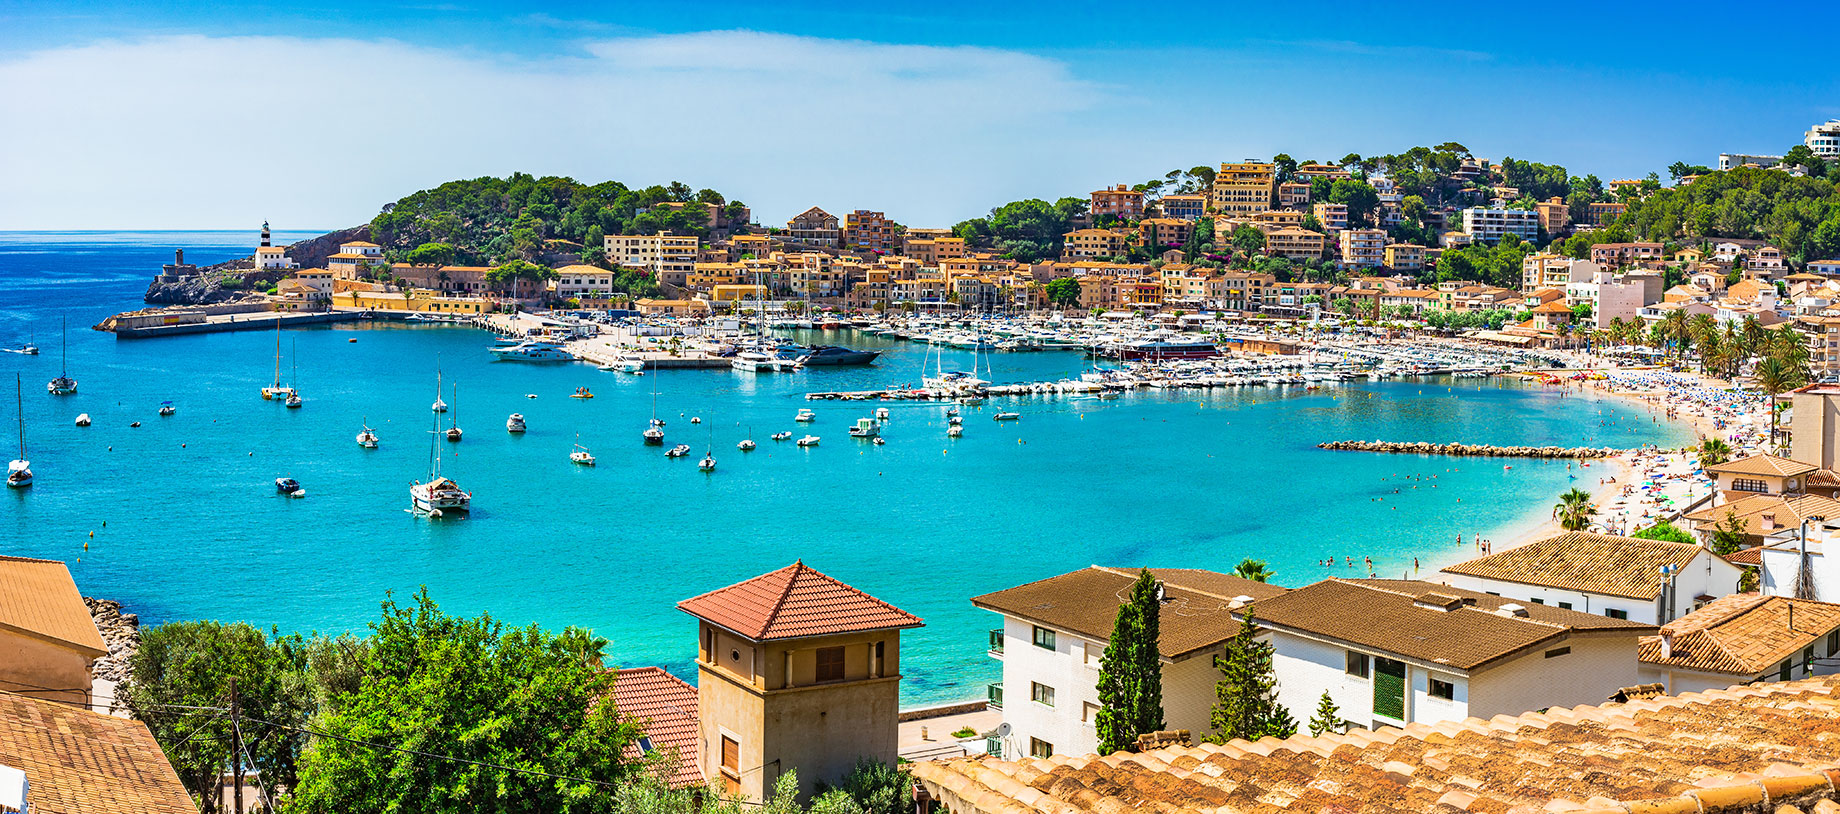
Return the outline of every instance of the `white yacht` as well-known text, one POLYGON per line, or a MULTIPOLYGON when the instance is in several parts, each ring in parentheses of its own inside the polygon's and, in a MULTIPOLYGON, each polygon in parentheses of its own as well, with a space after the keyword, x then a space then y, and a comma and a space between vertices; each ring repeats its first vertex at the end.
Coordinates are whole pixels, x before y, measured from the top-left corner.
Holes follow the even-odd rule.
POLYGON ((807 423, 813 422, 816 416, 814 411, 810 409, 800 409, 796 415, 794 420, 798 422, 807 423))
POLYGON ((595 466, 595 459, 587 448, 577 442, 569 456, 570 461, 576 464, 588 466, 595 466))
POLYGON ((557 343, 538 340, 527 340, 514 345, 493 347, 489 349, 492 354, 503 360, 543 362, 575 361, 576 357, 557 343))
POLYGON ((262 388, 261 395, 264 400, 275 400, 284 399, 293 393, 292 388, 283 386, 279 379, 279 364, 281 357, 280 337, 281 333, 281 320, 277 316, 275 324, 276 329, 273 371, 273 378, 270 386, 262 388))
POLYGON ((6 483, 9 488, 22 488, 32 485, 33 476, 27 454, 25 438, 25 424, 23 414, 23 391, 22 378, 16 372, 16 406, 18 425, 19 454, 17 459, 10 461, 7 468, 6 483))
POLYGON ((699 470, 705 472, 713 472, 716 467, 716 461, 713 457, 712 449, 706 453, 699 463, 699 470))
POLYGON ((953 424, 948 427, 947 435, 954 438, 962 436, 963 432, 963 427, 959 424, 953 424))
POLYGON ((159 415, 164 417, 174 415, 176 410, 171 401, 164 401, 158 411, 159 415))
POLYGON ((747 351, 737 354, 731 361, 731 368, 749 372, 789 372, 799 370, 803 365, 796 359, 785 359, 764 351, 747 351))
POLYGON ((366 449, 376 449, 378 446, 378 437, 366 423, 360 432, 355 437, 357 444, 366 449))
POLYGON ((879 428, 874 420, 870 418, 857 419, 856 424, 849 428, 848 432, 852 437, 861 438, 874 438, 879 436, 879 428))
POLYGON ((441 450, 438 437, 441 433, 440 420, 438 414, 434 417, 430 440, 432 449, 430 472, 427 481, 413 483, 410 489, 413 511, 431 517, 438 517, 450 512, 466 512, 470 510, 471 494, 454 481, 440 474, 441 450))
POLYGON ((737 447, 740 451, 747 452, 756 449, 757 445, 752 439, 745 439, 737 443, 737 447))
POLYGON ((300 408, 303 404, 303 399, 299 396, 297 392, 289 392, 284 402, 285 408, 294 409, 300 408))
POLYGON ((91 425, 92 421, 88 413, 83 413, 75 418, 75 425, 79 427, 87 427, 91 425))
POLYGON ((67 321, 66 317, 63 331, 62 350, 62 367, 60 376, 50 381, 47 385, 48 392, 52 395, 73 395, 77 393, 77 381, 68 376, 68 354, 67 321))
POLYGON ((994 417, 994 421, 1012 421, 1019 420, 1021 416, 1016 412, 998 412, 994 417))
POLYGON ((820 437, 813 435, 806 435, 797 440, 797 445, 801 447, 810 447, 817 446, 820 441, 820 437))
POLYGON ((513 413, 509 415, 506 424, 506 428, 509 433, 522 433, 526 431, 526 425, 525 420, 521 413, 513 413))
POLYGON ((770 436, 771 440, 776 441, 783 441, 791 439, 791 431, 783 431, 785 432, 775 433, 770 436))
POLYGON ((678 458, 686 456, 690 453, 690 447, 686 444, 679 444, 666 452, 666 457, 671 458, 678 458))

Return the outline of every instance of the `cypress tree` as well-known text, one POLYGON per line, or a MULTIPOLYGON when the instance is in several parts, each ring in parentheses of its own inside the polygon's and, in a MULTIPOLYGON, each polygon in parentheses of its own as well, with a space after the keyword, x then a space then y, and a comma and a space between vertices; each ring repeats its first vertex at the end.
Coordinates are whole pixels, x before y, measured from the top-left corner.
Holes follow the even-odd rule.
POLYGON ((1312 736, 1320 736, 1329 732, 1339 732, 1342 724, 1339 708, 1333 701, 1328 692, 1324 691, 1322 695, 1315 715, 1309 723, 1309 730, 1312 736))
POLYGON ((1211 715, 1212 740, 1220 744, 1239 737, 1251 741, 1265 736, 1288 737, 1296 732, 1296 722, 1277 700, 1277 682, 1272 662, 1272 644, 1257 640, 1258 629, 1252 608, 1248 607, 1242 621, 1241 629, 1226 645, 1225 652, 1214 659, 1222 675, 1216 686, 1217 699, 1211 715))
POLYGON ((1101 708, 1094 718, 1099 753, 1108 754, 1133 748, 1138 735, 1163 729, 1164 723, 1161 701, 1161 667, 1158 647, 1160 605, 1156 596, 1156 580, 1145 568, 1134 584, 1128 601, 1120 606, 1110 640, 1104 652, 1097 688, 1101 708))

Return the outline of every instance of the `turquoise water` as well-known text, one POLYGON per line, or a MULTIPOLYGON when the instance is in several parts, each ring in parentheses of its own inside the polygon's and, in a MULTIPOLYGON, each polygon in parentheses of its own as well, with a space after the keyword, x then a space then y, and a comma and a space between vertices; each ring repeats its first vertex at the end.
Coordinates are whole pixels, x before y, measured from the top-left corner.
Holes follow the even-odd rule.
MULTIPOLYGON (((926 347, 837 332, 824 340, 888 350, 876 367, 752 375, 723 370, 617 375, 582 365, 540 366, 492 360, 487 333, 451 327, 365 324, 283 332, 283 378, 295 359, 306 407, 291 411, 258 398, 272 371, 275 334, 265 331, 125 342, 87 328, 108 314, 136 306, 146 280, 179 244, 199 264, 250 252, 246 234, 0 234, 0 345, 13 346, 34 328, 43 356, 0 355, 0 383, 21 371, 36 486, 0 496, 0 552, 67 560, 85 594, 117 598, 148 620, 232 618, 289 630, 360 631, 386 593, 426 585, 446 609, 553 627, 585 625, 611 640, 610 659, 624 665, 660 664, 689 676, 695 629, 675 602, 798 559, 924 617, 928 626, 908 634, 905 704, 978 697, 1000 669, 982 653, 995 617, 971 607, 967 597, 1096 563, 1230 569, 1243 557, 1267 559, 1282 584, 1355 571, 1316 565, 1327 556, 1372 556, 1382 577, 1468 554, 1468 537, 1525 521, 1571 484, 1564 463, 1474 461, 1319 451, 1316 442, 1348 438, 1519 444, 1681 444, 1691 433, 1624 404, 1482 380, 1347 385, 1312 393, 1270 390, 1145 392, 1110 401, 1029 398, 967 409, 965 437, 946 439, 943 406, 892 404, 883 447, 848 438, 845 427, 877 405, 805 402, 807 390, 861 389, 917 379, 926 347), (408 483, 426 474, 437 359, 467 439, 445 448, 444 470, 475 493, 471 519, 430 521, 406 514, 408 483), (655 389, 669 444, 690 443, 698 455, 674 461, 639 443, 655 389), (43 389, 59 367, 58 317, 70 316, 70 367, 81 394, 53 399, 43 389), (782 429, 824 437, 813 450, 765 440, 782 429), (274 477, 297 477, 310 496, 300 501, 275 496, 274 477), (578 437, 600 460, 596 468, 571 466, 566 456, 578 437), (383 438, 380 450, 361 450, 352 438, 366 420, 383 438), (510 411, 526 415, 530 432, 514 437, 502 429, 510 411), (719 470, 700 474, 695 460, 713 442, 719 470), (1023 412, 1022 421, 998 425, 989 418, 999 407, 1023 412), (751 430, 761 449, 744 455, 733 446, 751 430), (803 406, 819 413, 811 426, 791 421, 803 406), (566 398, 578 385, 593 387, 595 400, 566 398), (177 416, 156 416, 160 401, 173 400, 177 416)), ((995 355, 996 381, 1055 379, 1078 372, 1084 361, 1069 352, 995 355)), ((12 393, 0 408, 11 444, 12 393)))

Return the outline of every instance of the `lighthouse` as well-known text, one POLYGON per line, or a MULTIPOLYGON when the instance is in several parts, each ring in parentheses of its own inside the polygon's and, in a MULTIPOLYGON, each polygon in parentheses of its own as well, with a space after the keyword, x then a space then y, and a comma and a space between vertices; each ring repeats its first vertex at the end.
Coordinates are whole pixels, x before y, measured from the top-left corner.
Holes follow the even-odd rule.
POLYGON ((268 222, 264 221, 261 229, 260 238, 260 247, 271 247, 271 230, 268 222))

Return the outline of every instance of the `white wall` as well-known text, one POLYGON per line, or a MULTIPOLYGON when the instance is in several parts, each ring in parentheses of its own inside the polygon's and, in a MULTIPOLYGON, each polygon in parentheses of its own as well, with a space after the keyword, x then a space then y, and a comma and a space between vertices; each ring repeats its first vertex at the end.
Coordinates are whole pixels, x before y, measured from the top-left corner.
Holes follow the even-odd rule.
POLYGON ((1544 708, 1602 704, 1618 689, 1646 682, 1636 652, 1638 637, 1632 634, 1612 637, 1569 637, 1541 646, 1528 654, 1478 671, 1470 678, 1470 715, 1487 719, 1498 714, 1515 715, 1544 708), (1547 659, 1544 653, 1569 646, 1571 653, 1547 659))
MULTIPOLYGON (((1760 591, 1763 595, 1780 596, 1793 596, 1794 580, 1800 564, 1799 541, 1790 541, 1783 549, 1766 548, 1761 552, 1760 591)), ((1808 546, 1816 599, 1826 602, 1840 602, 1840 561, 1826 559, 1823 550, 1827 542, 1810 539, 1808 546)))
MULTIPOLYGON (((1629 621, 1658 625, 1664 622, 1659 617, 1659 600, 1633 599, 1441 572, 1438 580, 1452 586, 1528 602, 1536 602, 1557 607, 1563 602, 1570 603, 1572 610, 1599 615, 1609 608, 1627 611, 1629 621)), ((1691 612, 1697 605, 1694 597, 1704 594, 1717 598, 1737 592, 1741 569, 1703 551, 1683 567, 1676 579, 1676 601, 1668 621, 1691 612)))
POLYGON ((1298 723, 1300 731, 1307 731, 1307 723, 1314 715, 1323 692, 1327 691, 1345 719, 1363 727, 1371 725, 1373 707, 1371 670, 1368 679, 1346 674, 1346 650, 1342 647, 1277 631, 1267 633, 1274 646, 1274 672, 1278 679, 1279 701, 1298 723))

